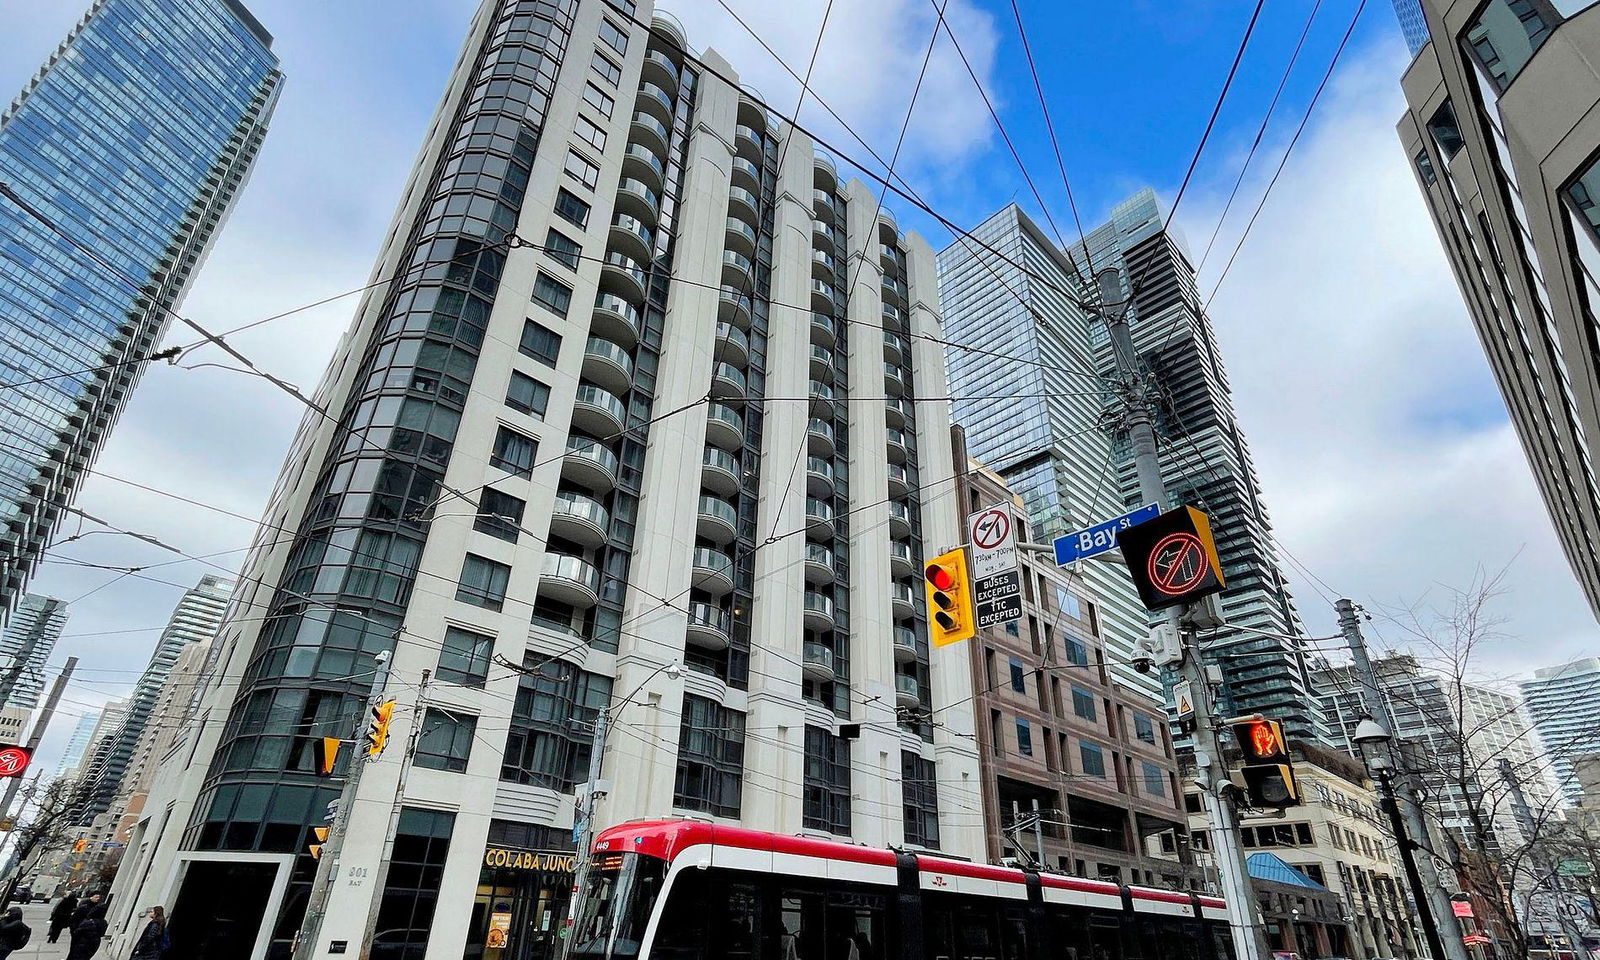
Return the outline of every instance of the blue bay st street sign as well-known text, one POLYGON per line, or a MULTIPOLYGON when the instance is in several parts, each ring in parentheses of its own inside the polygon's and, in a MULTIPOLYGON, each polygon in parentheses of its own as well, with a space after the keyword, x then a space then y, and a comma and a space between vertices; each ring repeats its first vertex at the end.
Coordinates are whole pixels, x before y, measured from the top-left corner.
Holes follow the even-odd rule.
POLYGON ((1056 538, 1053 543, 1057 565, 1061 566, 1114 549, 1118 546, 1118 534, 1123 530, 1156 517, 1161 513, 1158 504, 1149 504, 1122 516, 1073 533, 1056 538))

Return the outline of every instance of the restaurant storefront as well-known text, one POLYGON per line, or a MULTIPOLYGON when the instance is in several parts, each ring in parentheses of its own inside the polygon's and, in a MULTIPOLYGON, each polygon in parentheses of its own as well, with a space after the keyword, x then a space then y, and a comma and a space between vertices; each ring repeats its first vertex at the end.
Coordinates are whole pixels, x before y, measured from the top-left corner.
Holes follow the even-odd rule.
POLYGON ((569 839, 551 828, 497 821, 492 826, 483 859, 464 960, 556 960, 573 880, 574 856, 569 843, 564 850, 560 841, 569 839))

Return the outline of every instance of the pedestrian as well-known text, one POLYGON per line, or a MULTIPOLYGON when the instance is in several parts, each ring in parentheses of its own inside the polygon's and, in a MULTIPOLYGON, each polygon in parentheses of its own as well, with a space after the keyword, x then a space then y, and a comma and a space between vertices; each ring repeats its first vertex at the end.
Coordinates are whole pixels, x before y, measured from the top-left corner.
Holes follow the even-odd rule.
POLYGON ((69 929, 74 928, 81 922, 89 917, 101 903, 102 896, 97 892, 92 894, 86 899, 80 901, 70 918, 69 929))
POLYGON ((104 905, 96 905, 87 916, 70 930, 70 947, 65 960, 90 960, 99 950, 107 928, 104 905))
POLYGON ((148 921, 138 938, 128 960, 158 960, 170 943, 167 934, 165 914, 163 906, 155 905, 141 914, 141 918, 149 917, 148 921))
POLYGON ((0 960, 6 960, 14 951, 22 949, 29 941, 32 931, 22 920, 22 912, 21 907, 8 907, 0 921, 0 960))
POLYGON ((61 899, 51 911, 48 941, 53 944, 57 942, 62 931, 66 930, 70 932, 73 916, 79 904, 79 899, 76 893, 69 892, 61 899))

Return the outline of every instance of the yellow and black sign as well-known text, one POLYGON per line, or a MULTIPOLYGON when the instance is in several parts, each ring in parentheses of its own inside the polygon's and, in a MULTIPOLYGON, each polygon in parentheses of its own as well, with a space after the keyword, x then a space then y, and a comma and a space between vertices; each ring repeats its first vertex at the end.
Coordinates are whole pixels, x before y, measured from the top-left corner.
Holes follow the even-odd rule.
POLYGON ((484 865, 493 868, 570 873, 574 871, 575 855, 568 853, 540 852, 490 847, 485 850, 484 865))
POLYGON ((1131 576, 1145 606, 1152 610, 1187 604, 1223 590, 1224 582, 1207 514, 1185 505, 1121 531, 1118 541, 1131 576))

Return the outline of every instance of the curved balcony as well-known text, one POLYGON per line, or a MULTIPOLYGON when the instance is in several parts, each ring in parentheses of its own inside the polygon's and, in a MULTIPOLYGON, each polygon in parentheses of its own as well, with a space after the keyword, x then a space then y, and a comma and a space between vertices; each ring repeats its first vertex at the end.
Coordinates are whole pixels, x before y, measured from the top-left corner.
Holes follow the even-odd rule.
POLYGON ((830 384, 814 379, 809 381, 808 386, 808 395, 812 398, 820 400, 830 401, 834 400, 836 395, 834 389, 830 384))
POLYGON ((630 348, 638 344, 640 325, 640 311, 636 305, 614 294, 602 292, 597 295, 590 328, 592 333, 630 348))
POLYGON ((629 143, 624 151, 623 160, 623 175, 638 177, 652 186, 658 193, 666 185, 665 164, 658 155, 643 143, 629 143))
POLYGON ((668 125, 672 123, 674 108, 674 96, 662 87, 646 80, 639 85, 636 103, 644 111, 653 115, 659 120, 668 125))
POLYGON ((734 562, 731 556, 719 550, 697 546, 692 554, 691 583, 695 588, 714 596, 721 597, 732 591, 734 586, 734 562))
POLYGON ((749 258, 742 254, 732 250, 725 250, 722 255, 722 277, 723 283, 730 284, 741 289, 748 289, 753 282, 753 266, 749 258))
POLYGON ((902 331, 906 330, 907 320, 905 311, 893 305, 885 304, 881 313, 883 325, 886 329, 902 331))
POLYGON ((910 544, 896 539, 889 544, 889 553, 892 575, 898 577, 910 576, 914 572, 916 565, 916 560, 910 544))
POLYGON ((908 455, 907 436, 903 431, 891 428, 886 430, 886 443, 888 457, 891 463, 902 464, 906 462, 908 455))
POLYGON ((613 436, 621 433, 626 421, 626 406, 619 397, 596 385, 580 382, 576 391, 571 418, 573 425, 584 432, 597 436, 613 436))
POLYGON ((625 298, 631 298, 632 302, 641 303, 645 300, 648 284, 648 277, 644 269, 637 261, 620 252, 613 251, 606 254, 601 266, 601 284, 613 292, 618 292, 625 298))
POLYGON ((747 392, 747 378, 743 371, 729 363, 716 363, 712 371, 711 394, 715 397, 726 399, 737 399, 745 397, 747 392))
POLYGON ((892 463, 887 465, 888 475, 888 488, 891 496, 903 496, 910 490, 909 470, 905 465, 892 463))
POLYGON ((819 220, 813 220, 813 241, 820 240, 827 244, 836 245, 838 241, 837 231, 831 226, 819 220))
POLYGON ((737 510, 732 504, 714 497, 702 496, 698 500, 697 531, 700 536, 717 544, 725 544, 733 541, 737 533, 738 521, 737 510))
POLYGON ((902 369, 896 364, 884 363, 884 381, 886 396, 899 396, 904 395, 906 386, 902 369))
POLYGON ((896 219, 891 210, 885 206, 879 209, 878 219, 879 225, 885 227, 893 234, 897 236, 899 232, 896 219))
POLYGON ((550 534, 593 547, 603 544, 609 537, 609 513, 600 501, 581 493, 570 491, 558 491, 553 501, 550 522, 550 534))
POLYGON ((884 361, 898 363, 904 361, 910 354, 909 342, 902 335, 886 331, 883 334, 884 361))
POLYGON ((888 527, 891 537, 902 538, 910 535, 912 523, 912 511, 908 504, 897 502, 888 503, 889 517, 888 527))
POLYGON ((832 550, 822 544, 808 542, 805 546, 805 578, 808 583, 823 584, 832 582, 834 578, 834 556, 832 550))
POLYGON ((760 166, 752 161, 741 156, 733 156, 731 163, 732 179, 733 183, 752 191, 759 191, 761 187, 762 175, 760 166))
POLYGON ((679 79, 679 67, 672 59, 659 49, 651 49, 646 52, 642 68, 641 76, 669 88, 677 87, 679 79))
MULTIPOLYGON (((821 642, 807 641, 803 645, 802 667, 804 675, 809 679, 820 682, 829 682, 835 678, 834 657, 833 650, 821 642)), ((806 597, 809 604, 810 597, 806 597)))
POLYGON ((816 153, 813 158, 814 162, 814 183, 828 190, 836 190, 839 182, 836 167, 830 158, 820 153, 816 153))
POLYGON ((813 310, 822 310, 831 314, 835 307, 835 290, 832 285, 822 280, 814 278, 811 282, 812 300, 813 310))
POLYGON ((813 207, 814 215, 825 222, 830 222, 836 215, 835 203, 832 191, 813 188, 813 207))
POLYGON ((727 217, 725 221, 725 229, 727 246, 731 250, 735 250, 747 256, 755 252, 758 240, 755 230, 747 222, 735 217, 727 217))
POLYGON ((561 471, 562 477, 588 489, 601 493, 608 492, 616 486, 619 468, 618 456, 599 441, 579 436, 569 436, 561 471))
POLYGON ((810 370, 810 376, 812 380, 831 382, 834 378, 834 353, 830 348, 814 343, 809 348, 810 370))
POLYGON ((902 428, 906 426, 910 419, 912 405, 909 399, 902 397, 886 397, 885 404, 885 415, 887 426, 902 428))
POLYGON ((540 574, 539 596, 558 601, 582 609, 592 608, 598 604, 600 577, 598 569, 581 557, 549 550, 544 556, 540 574))
POLYGON ((834 471, 832 463, 828 460, 818 457, 809 457, 806 464, 807 476, 807 491, 809 495, 820 498, 824 498, 832 496, 834 489, 834 471))
POLYGON ((755 162, 759 162, 763 155, 762 139, 760 133, 745 124, 741 123, 736 125, 734 141, 737 154, 743 156, 755 162))
POLYGON ((831 424, 819 418, 811 418, 808 425, 808 448, 813 455, 824 457, 832 456, 835 451, 835 432, 831 424))
POLYGON ((900 280, 886 276, 881 280, 880 289, 885 299, 897 301, 897 305, 903 304, 907 296, 905 284, 900 280))
POLYGON ((830 503, 808 497, 805 506, 808 534, 812 539, 821 540, 831 539, 834 534, 834 509, 830 503))
POLYGON ((674 16, 663 10, 657 10, 652 14, 650 28, 652 33, 667 41, 669 46, 682 50, 687 49, 687 43, 685 31, 680 21, 674 16))
POLYGON ((739 489, 741 477, 741 469, 739 457, 732 453, 715 447, 708 447, 703 452, 701 486, 724 497, 734 496, 739 489))
POLYGON ((628 352, 620 346, 606 339, 591 336, 586 343, 581 374, 583 379, 596 384, 615 394, 625 394, 632 386, 633 361, 628 352))
POLYGON ((651 224, 655 224, 659 217, 660 202, 658 193, 643 181, 633 177, 623 177, 618 184, 616 199, 617 211, 629 213, 651 224))
POLYGON ((896 626, 893 631, 893 649, 894 657, 897 663, 914 662, 918 656, 918 645, 916 632, 909 628, 896 626))
POLYGON ((749 343, 747 334, 740 328, 728 323, 719 321, 716 326, 715 356, 720 360, 739 366, 745 365, 748 361, 749 343))
POLYGON ((880 243, 880 263, 887 268, 903 268, 905 264, 904 257, 895 246, 880 243))
POLYGON ((747 330, 751 326, 750 297, 737 288, 723 285, 719 290, 718 313, 720 319, 747 330))
POLYGON ((911 619, 915 614, 915 595, 912 587, 908 584, 901 582, 891 583, 890 596, 892 605, 893 617, 898 620, 911 619))
POLYGON ((630 131, 630 139, 654 148, 658 154, 663 155, 669 151, 670 143, 670 132, 667 126, 654 116, 644 111, 636 111, 633 116, 630 131))
POLYGON ((810 342, 831 349, 836 346, 837 340, 835 319, 827 314, 812 312, 810 328, 810 342))
POLYGON ((915 707, 921 702, 921 689, 920 684, 916 677, 904 675, 896 675, 895 681, 897 705, 904 707, 915 707))
POLYGON ((708 405, 706 425, 706 439, 708 443, 717 448, 727 451, 736 451, 742 448, 744 441, 744 421, 741 413, 728 405, 713 402, 708 405))
POLYGON ((731 618, 728 612, 712 604, 696 601, 689 604, 687 610, 686 640, 698 648, 715 651, 725 650, 729 646, 731 618))
POLYGON ((619 213, 613 219, 609 234, 609 243, 612 248, 637 261, 648 262, 654 258, 654 230, 642 220, 631 215, 619 213))
POLYGON ((806 591, 803 600, 803 613, 805 625, 808 629, 820 632, 831 629, 834 623, 834 604, 831 598, 811 591, 806 591))
POLYGON ((737 186, 730 186, 729 195, 729 209, 731 214, 744 219, 754 227, 760 220, 760 202, 758 196, 750 190, 737 186))
POLYGON ((812 254, 813 270, 814 277, 826 280, 832 279, 837 270, 836 261, 832 254, 820 249, 814 249, 812 254))

